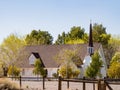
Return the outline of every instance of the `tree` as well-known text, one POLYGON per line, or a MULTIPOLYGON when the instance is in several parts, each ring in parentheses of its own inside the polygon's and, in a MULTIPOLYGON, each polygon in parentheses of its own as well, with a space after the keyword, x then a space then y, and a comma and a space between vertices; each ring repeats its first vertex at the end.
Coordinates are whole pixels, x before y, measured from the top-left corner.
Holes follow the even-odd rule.
POLYGON ((47 44, 52 44, 53 38, 47 31, 42 31, 40 30, 36 31, 38 30, 33 30, 29 35, 28 33, 25 39, 25 40, 28 46, 29 45, 34 45, 47 44))
POLYGON ((74 25, 71 29, 69 34, 71 39, 73 40, 74 39, 78 39, 78 38, 82 39, 84 35, 84 29, 80 27, 76 27, 74 25))
POLYGON ((108 43, 107 47, 104 48, 104 51, 106 59, 106 60, 109 67, 111 59, 115 54, 115 53, 120 51, 120 38, 116 36, 112 37, 111 37, 108 43))
MULTIPOLYGON (((81 40, 83 44, 83 42, 88 42, 86 41, 88 37, 86 33, 84 32, 84 28, 73 26, 70 31, 70 32, 67 33, 63 32, 61 36, 59 33, 58 38, 55 43, 56 44, 69 44, 67 43, 72 42, 74 43, 74 41, 79 41, 81 40)), ((81 42, 79 42, 79 43, 80 43, 81 42)), ((71 44, 72 43, 70 43, 70 44, 71 44)))
POLYGON ((116 52, 114 56, 113 55, 112 59, 110 63, 112 64, 114 62, 120 62, 120 52, 116 52))
POLYGON ((24 39, 20 37, 16 36, 18 35, 12 34, 10 35, 5 39, 4 40, 0 47, 0 61, 2 62, 2 66, 4 67, 8 67, 12 65, 15 65, 21 61, 18 60, 18 56, 20 56, 20 52, 25 45, 24 39))
POLYGON ((79 56, 78 57, 78 53, 77 50, 71 50, 63 49, 63 51, 62 49, 58 55, 57 54, 55 58, 57 62, 61 65, 59 70, 59 74, 63 77, 69 78, 73 77, 77 77, 79 74, 77 73, 80 73, 80 70, 78 70, 77 66, 79 66, 83 63, 82 62, 79 56))
POLYGON ((96 22, 93 26, 93 41, 96 42, 102 43, 103 45, 107 45, 109 40, 110 40, 110 36, 111 38, 110 34, 107 34, 105 26, 104 28, 102 24, 97 24, 96 22))
POLYGON ((111 78, 120 78, 120 62, 115 62, 117 61, 111 63, 109 68, 107 72, 108 76, 111 78))
POLYGON ((41 75, 42 77, 46 77, 47 73, 45 69, 44 71, 44 67, 43 67, 41 62, 40 59, 36 59, 34 66, 34 68, 33 73, 38 76, 41 75))
POLYGON ((20 69, 15 66, 10 66, 8 70, 8 75, 13 76, 19 76, 20 74, 20 69))
POLYGON ((110 63, 110 66, 107 73, 110 78, 120 78, 120 52, 116 52, 114 56, 113 55, 112 59, 110 63))
POLYGON ((58 38, 55 43, 55 44, 59 44, 57 45, 61 44, 65 44, 65 41, 66 35, 64 31, 61 36, 59 33, 58 38))
POLYGON ((73 62, 70 63, 69 61, 69 63, 62 65, 59 70, 59 74, 64 78, 74 78, 78 77, 79 73, 80 75, 80 71, 73 63, 73 62))
POLYGON ((102 64, 102 60, 101 60, 99 55, 98 52, 95 52, 92 56, 92 63, 91 61, 90 66, 88 66, 85 72, 85 76, 91 78, 96 78, 96 76, 101 76, 100 71, 101 67, 103 63, 102 64))

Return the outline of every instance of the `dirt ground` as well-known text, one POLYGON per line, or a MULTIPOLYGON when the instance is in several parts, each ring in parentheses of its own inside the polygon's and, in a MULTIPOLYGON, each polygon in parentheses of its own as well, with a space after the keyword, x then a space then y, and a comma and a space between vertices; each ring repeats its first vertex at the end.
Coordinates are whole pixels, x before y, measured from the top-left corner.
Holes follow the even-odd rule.
MULTIPOLYGON (((43 84, 42 81, 36 82, 38 81, 22 81, 22 88, 24 88, 24 90, 43 90, 43 84)), ((70 87, 71 88, 67 89, 67 83, 66 82, 62 82, 62 90, 83 90, 82 87, 82 83, 80 83, 70 82, 70 87)), ((56 81, 46 81, 45 84, 45 89, 44 90, 58 90, 58 82, 56 81)), ((87 82, 86 86, 86 90, 93 90, 93 84, 88 83, 90 84, 88 84, 87 82)), ((120 85, 111 85, 113 89, 114 90, 120 90, 120 85)), ((12 81, 14 82, 18 84, 19 84, 19 81, 12 81)), ((97 90, 97 85, 95 85, 95 90, 97 90)), ((107 90, 109 90, 108 88, 107 90)))

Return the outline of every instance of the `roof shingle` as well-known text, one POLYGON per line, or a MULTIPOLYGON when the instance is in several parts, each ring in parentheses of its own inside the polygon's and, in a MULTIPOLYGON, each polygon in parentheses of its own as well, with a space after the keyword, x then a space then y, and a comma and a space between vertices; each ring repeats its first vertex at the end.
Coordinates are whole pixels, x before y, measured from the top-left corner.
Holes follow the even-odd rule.
MULTIPOLYGON (((54 57, 58 54, 59 54, 60 51, 64 49, 71 49, 71 50, 75 48, 76 48, 80 49, 78 53, 82 61, 83 60, 84 60, 85 55, 86 57, 87 52, 87 48, 88 44, 74 44, 72 45, 67 44, 63 45, 38 45, 30 46, 26 46, 23 52, 26 52, 27 53, 26 57, 23 58, 22 63, 18 66, 25 68, 30 68, 33 66, 29 65, 29 59, 28 59, 31 54, 31 53, 35 54, 36 57, 40 57, 42 60, 42 61, 46 68, 57 68, 59 66, 55 60, 54 61, 54 57), (35 53, 36 51, 39 55, 39 56, 35 53)), ((94 43, 94 51, 98 50, 101 44, 97 43, 94 43)))

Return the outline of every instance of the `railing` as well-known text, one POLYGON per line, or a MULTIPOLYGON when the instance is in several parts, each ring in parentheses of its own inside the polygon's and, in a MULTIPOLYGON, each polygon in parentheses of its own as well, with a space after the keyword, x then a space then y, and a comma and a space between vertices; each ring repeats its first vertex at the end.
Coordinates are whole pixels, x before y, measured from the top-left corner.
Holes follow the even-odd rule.
POLYGON ((82 89, 79 90, 88 90, 86 89, 87 83, 89 83, 93 84, 93 90, 95 90, 95 83, 97 86, 97 90, 106 90, 107 87, 109 90, 113 90, 113 88, 109 85, 113 84, 111 85, 120 85, 120 79, 107 79, 109 78, 101 79, 89 79, 83 78, 79 79, 81 78, 73 79, 67 79, 59 77, 60 78, 46 77, 47 78, 41 77, 23 77, 19 76, 21 77, 4 77, 6 78, 10 78, 14 80, 14 79, 19 81, 19 85, 21 89, 22 87, 22 82, 25 81, 36 81, 34 82, 38 81, 42 81, 42 89, 44 90, 45 88, 45 81, 58 81, 58 90, 62 90, 62 82, 67 82, 67 86, 68 90, 70 86, 69 83, 71 82, 78 83, 82 83, 82 89))

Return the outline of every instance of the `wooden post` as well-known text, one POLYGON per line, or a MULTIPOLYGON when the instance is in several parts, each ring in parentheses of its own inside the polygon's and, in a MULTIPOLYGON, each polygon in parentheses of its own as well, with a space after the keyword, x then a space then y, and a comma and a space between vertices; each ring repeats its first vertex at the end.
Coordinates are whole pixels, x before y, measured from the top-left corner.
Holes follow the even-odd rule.
POLYGON ((20 77, 20 90, 22 86, 21 76, 20 77))
POLYGON ((45 89, 45 77, 43 75, 43 90, 45 89))
POLYGON ((102 80, 101 83, 101 90, 106 90, 106 85, 104 80, 102 80))
POLYGON ((97 90, 101 90, 101 81, 102 80, 98 79, 98 83, 97 87, 98 85, 97 90))
POLYGON ((95 90, 95 83, 93 83, 93 90, 95 90))
POLYGON ((59 76, 58 80, 59 78, 58 83, 58 90, 62 90, 61 87, 62 87, 61 82, 61 76, 59 76))
POLYGON ((84 82, 85 78, 84 76, 83 78, 83 90, 86 90, 85 84, 85 80, 84 82))
POLYGON ((67 81, 67 89, 69 89, 69 78, 67 81))

